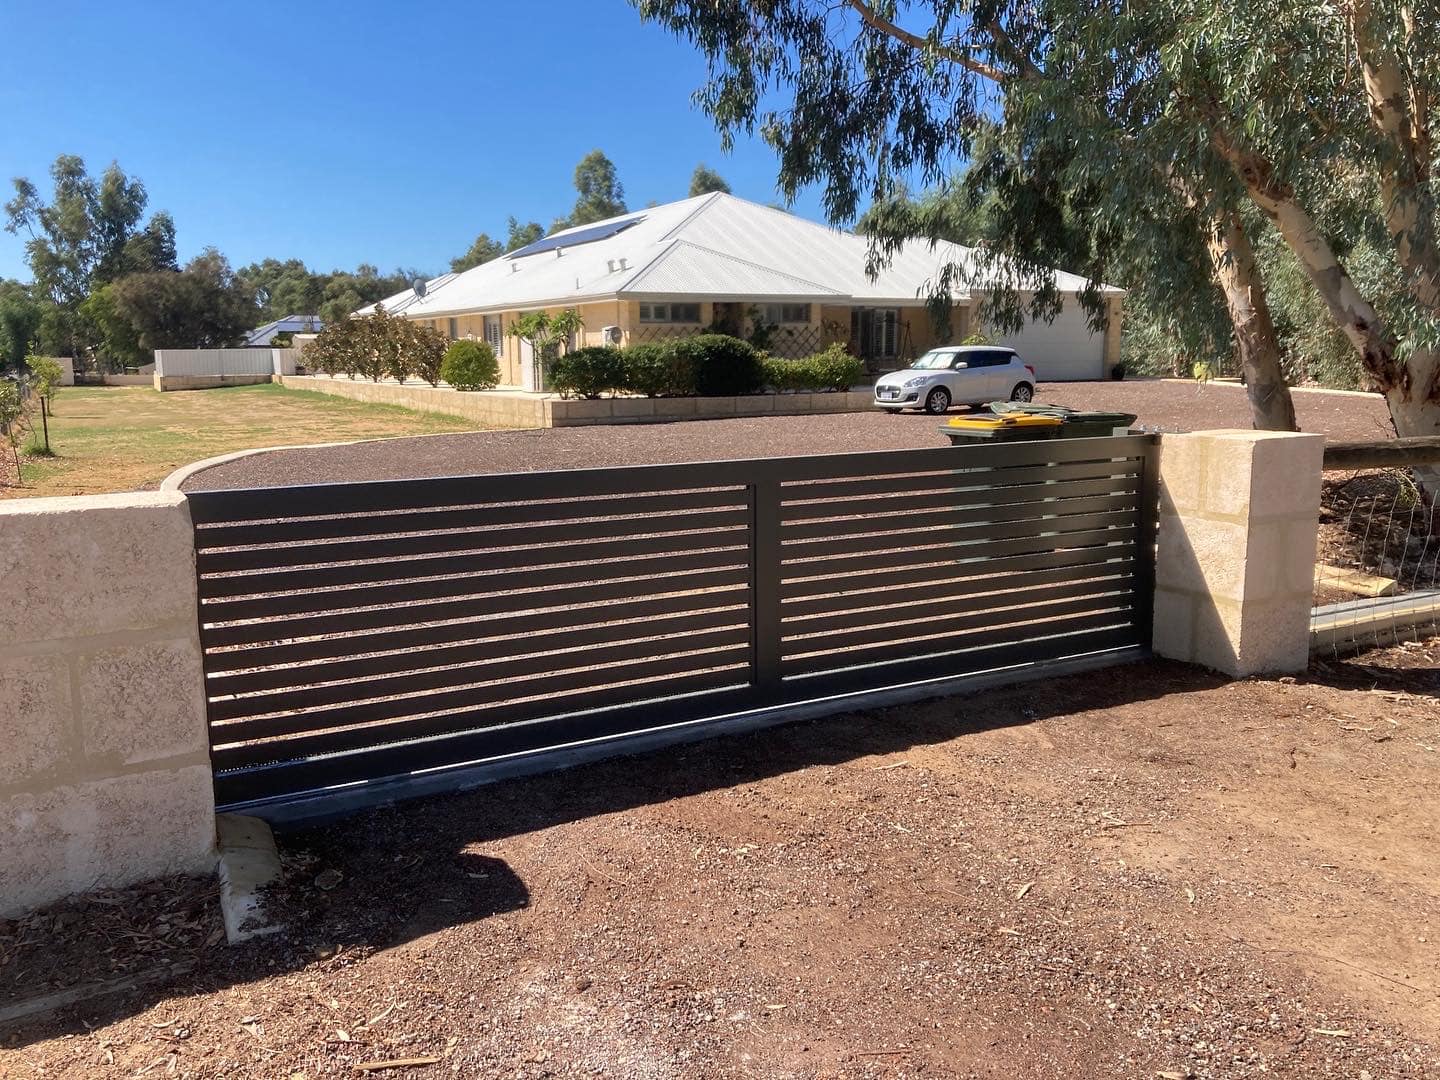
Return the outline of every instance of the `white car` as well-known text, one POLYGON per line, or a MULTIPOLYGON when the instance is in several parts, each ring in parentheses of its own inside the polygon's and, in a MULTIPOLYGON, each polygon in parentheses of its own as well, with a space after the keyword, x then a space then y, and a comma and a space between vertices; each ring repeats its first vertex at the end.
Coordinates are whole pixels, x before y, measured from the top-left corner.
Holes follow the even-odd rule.
POLYGON ((976 405, 998 400, 1029 401, 1033 399, 1036 380, 1034 369, 1023 362, 1013 349, 994 346, 945 346, 930 350, 915 361, 910 368, 884 375, 874 385, 874 404, 890 413, 898 413, 904 409, 920 409, 932 415, 944 414, 954 405, 976 405))

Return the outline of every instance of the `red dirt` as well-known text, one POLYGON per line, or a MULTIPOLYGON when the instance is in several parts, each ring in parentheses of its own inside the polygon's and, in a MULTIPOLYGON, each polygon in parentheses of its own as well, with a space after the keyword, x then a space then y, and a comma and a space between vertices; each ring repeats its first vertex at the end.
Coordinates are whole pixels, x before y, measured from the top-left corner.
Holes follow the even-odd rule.
MULTIPOLYGON (((864 413, 698 421, 682 423, 485 432, 370 442, 330 448, 282 450, 241 459, 200 472, 183 485, 188 489, 278 485, 711 460, 946 446, 937 418, 919 414, 889 415, 875 411, 864 413)), ((1231 385, 1144 380, 1127 382, 1045 384, 1038 397, 1079 408, 1120 410, 1136 414, 1142 427, 1168 431, 1251 426, 1243 388, 1231 385)), ((1378 398, 1297 392, 1294 399, 1302 426, 1336 439, 1389 438, 1386 405, 1378 398)))
MULTIPOLYGON (((0 1058, 2 1076, 354 1076, 357 1062, 437 1056, 439 1063, 380 1076, 857 1077, 1410 1077, 1440 1074, 1440 887, 1432 870, 1440 808, 1440 682, 1433 643, 1316 667, 1307 679, 1226 683, 1178 665, 1155 663, 788 727, 504 784, 364 815, 281 840, 290 875, 279 899, 291 933, 235 950, 203 947, 203 925, 191 931, 190 972, 13 1028, 0 1058)), ((64 926, 43 938, 0 923, 0 973, 83 967, 64 926)))

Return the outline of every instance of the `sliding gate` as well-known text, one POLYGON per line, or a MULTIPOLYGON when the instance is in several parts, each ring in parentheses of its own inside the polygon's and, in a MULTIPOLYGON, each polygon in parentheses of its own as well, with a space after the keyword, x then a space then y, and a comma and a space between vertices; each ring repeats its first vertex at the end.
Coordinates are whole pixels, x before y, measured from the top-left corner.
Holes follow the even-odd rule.
POLYGON ((233 807, 861 692, 1148 645, 1155 495, 1153 441, 1145 435, 1010 445, 189 493, 196 534, 202 643, 218 804, 233 807))

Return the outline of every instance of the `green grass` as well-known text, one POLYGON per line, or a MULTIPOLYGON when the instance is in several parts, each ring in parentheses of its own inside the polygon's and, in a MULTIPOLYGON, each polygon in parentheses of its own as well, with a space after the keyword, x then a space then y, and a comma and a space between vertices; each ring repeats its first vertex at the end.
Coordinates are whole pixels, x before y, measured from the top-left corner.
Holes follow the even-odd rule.
POLYGON ((23 484, 15 485, 14 466, 0 461, 0 497, 72 495, 155 488, 175 468, 207 457, 243 449, 473 430, 478 425, 460 418, 413 411, 399 406, 363 403, 311 391, 290 390, 272 383, 249 386, 161 393, 145 387, 67 387, 57 395, 49 422, 52 457, 24 458, 23 484))

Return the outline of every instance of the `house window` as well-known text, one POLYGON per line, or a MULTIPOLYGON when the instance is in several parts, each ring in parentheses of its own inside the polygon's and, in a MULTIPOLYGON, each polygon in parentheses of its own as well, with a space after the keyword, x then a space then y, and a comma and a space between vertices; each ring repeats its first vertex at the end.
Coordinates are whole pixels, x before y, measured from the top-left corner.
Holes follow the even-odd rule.
POLYGON ((811 320, 811 305, 788 303, 786 304, 768 304, 764 306, 764 319, 767 324, 808 324, 811 320))
POLYGON ((484 339, 498 357, 503 353, 502 317, 498 315, 484 315, 483 320, 483 333, 484 339))
POLYGON ((641 322, 654 323, 700 323, 700 303, 639 303, 639 318, 641 322))
POLYGON ((898 352, 898 309, 876 309, 873 314, 871 347, 872 355, 878 358, 889 359, 896 357, 898 352))
POLYGON ((459 322, 458 318, 452 317, 448 319, 448 327, 447 331, 449 339, 456 340, 459 336, 459 322))

